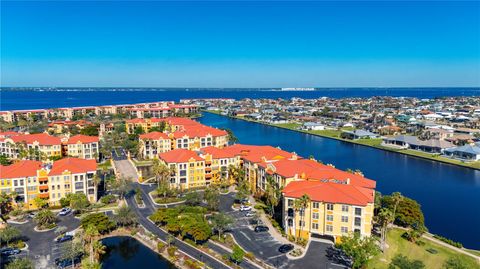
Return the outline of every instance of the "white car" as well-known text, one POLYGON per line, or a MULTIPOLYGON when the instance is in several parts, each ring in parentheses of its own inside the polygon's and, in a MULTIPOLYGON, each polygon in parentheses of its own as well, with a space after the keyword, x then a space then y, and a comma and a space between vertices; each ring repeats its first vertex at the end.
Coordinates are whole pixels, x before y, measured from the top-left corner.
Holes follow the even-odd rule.
POLYGON ((256 213, 252 211, 248 212, 244 215, 247 217, 252 217, 256 216, 256 213))
POLYGON ((249 211, 253 208, 250 206, 249 206, 241 205, 240 207, 240 211, 249 211))

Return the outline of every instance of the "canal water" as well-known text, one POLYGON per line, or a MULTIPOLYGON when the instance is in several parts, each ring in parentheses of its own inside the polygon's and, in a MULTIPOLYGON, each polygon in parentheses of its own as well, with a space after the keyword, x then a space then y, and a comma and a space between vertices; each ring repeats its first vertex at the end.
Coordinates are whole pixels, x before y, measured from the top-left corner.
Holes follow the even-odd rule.
POLYGON ((103 239, 102 242, 107 248, 106 253, 101 257, 102 269, 121 269, 144 268, 167 269, 172 269, 177 268, 161 256, 142 244, 137 240, 133 238, 125 236, 118 236, 103 239))
POLYGON ((426 160, 349 143, 255 123, 230 118, 205 112, 203 117, 198 120, 204 124, 220 128, 230 128, 238 138, 240 143, 249 144, 277 146, 285 150, 295 152, 301 156, 306 157, 311 155, 325 163, 331 163, 340 169, 360 169, 367 177, 377 181, 377 190, 387 195, 397 190, 406 196, 416 200, 421 204, 425 217, 425 221, 429 231, 460 242, 469 248, 480 249, 480 171, 426 160))

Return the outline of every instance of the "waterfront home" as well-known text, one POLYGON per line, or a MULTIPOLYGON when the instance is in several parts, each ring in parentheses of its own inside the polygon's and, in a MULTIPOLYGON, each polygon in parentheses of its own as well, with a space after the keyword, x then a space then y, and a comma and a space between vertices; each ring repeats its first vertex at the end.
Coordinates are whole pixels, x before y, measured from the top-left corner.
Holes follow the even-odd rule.
POLYGON ((159 154, 159 159, 169 168, 171 173, 169 181, 171 186, 182 190, 197 187, 205 187, 207 184, 205 178, 205 160, 199 156, 193 151, 185 149, 176 149, 159 154))
POLYGON ((421 140, 414 136, 404 135, 399 135, 397 136, 384 138, 382 145, 385 146, 389 146, 398 148, 409 149, 417 150, 430 153, 442 153, 446 149, 455 147, 455 145, 447 141, 435 139, 421 140))
POLYGON ((444 150, 444 155, 448 157, 465 161, 476 161, 480 160, 480 145, 478 143, 471 145, 469 144, 458 147, 451 148, 444 150))
POLYGON ((7 166, 0 166, 0 191, 4 193, 16 192, 15 202, 19 205, 23 204, 28 209, 34 209, 38 207, 34 201, 37 197, 43 199, 51 205, 59 205, 59 200, 70 193, 84 193, 90 202, 96 202, 97 194, 97 187, 94 180, 97 167, 95 160, 87 160, 75 158, 66 158, 61 160, 55 161, 51 164, 46 164, 39 161, 26 160, 22 160, 7 166))
POLYGON ((240 167, 240 157, 233 152, 228 150, 224 150, 213 146, 209 146, 201 149, 197 152, 199 156, 205 160, 205 180, 207 185, 211 184, 230 184, 234 182, 227 180, 232 179, 229 174, 229 166, 240 167))
POLYGON ((301 130, 305 130, 309 131, 314 130, 325 130, 325 125, 321 124, 322 123, 310 122, 305 122, 300 128, 301 130))
POLYGON ((341 136, 343 138, 352 140, 359 139, 375 138, 379 138, 379 135, 365 130, 356 130, 352 131, 342 131, 341 136))

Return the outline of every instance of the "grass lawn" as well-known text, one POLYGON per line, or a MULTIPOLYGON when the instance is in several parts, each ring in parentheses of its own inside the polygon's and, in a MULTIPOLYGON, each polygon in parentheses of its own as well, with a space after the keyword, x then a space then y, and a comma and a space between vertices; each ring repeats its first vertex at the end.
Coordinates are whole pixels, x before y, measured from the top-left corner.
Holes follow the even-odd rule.
POLYGON ((297 123, 285 123, 283 124, 271 124, 278 127, 281 127, 289 129, 297 130, 297 128, 301 125, 297 123))
POLYGON ((464 261, 468 268, 480 268, 480 264, 473 258, 457 252, 446 247, 436 244, 428 239, 421 239, 426 245, 420 246, 401 237, 404 231, 399 229, 393 229, 389 231, 387 238, 387 243, 389 247, 385 252, 378 255, 369 262, 367 268, 388 268, 388 265, 393 257, 398 254, 406 255, 410 259, 420 260, 425 264, 425 268, 442 268, 443 264, 448 258, 456 256, 460 258, 464 261), (437 253, 433 254, 427 251, 427 249, 433 249, 437 251, 437 253))
POLYGON ((98 169, 102 169, 103 168, 107 169, 111 169, 111 163, 110 161, 106 161, 102 163, 100 163, 97 165, 98 169))
POLYGON ((480 257, 480 251, 478 250, 471 250, 470 249, 466 250, 466 251, 471 253, 475 255, 480 257))

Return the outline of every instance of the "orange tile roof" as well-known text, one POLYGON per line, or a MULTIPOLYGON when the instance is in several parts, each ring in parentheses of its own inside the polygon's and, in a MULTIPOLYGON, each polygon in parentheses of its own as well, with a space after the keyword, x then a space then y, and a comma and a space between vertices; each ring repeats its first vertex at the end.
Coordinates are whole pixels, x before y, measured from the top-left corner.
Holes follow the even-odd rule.
POLYGON ((14 136, 11 137, 14 142, 25 142, 28 144, 32 144, 36 141, 41 145, 60 145, 61 143, 61 139, 57 137, 49 135, 45 133, 41 133, 37 134, 25 134, 14 136))
POLYGON ((90 172, 96 171, 97 167, 97 164, 95 160, 90 160, 75 158, 65 158, 54 162, 52 168, 49 173, 49 175, 61 175, 64 171, 69 170, 72 174, 90 172))
POLYGON ((164 121, 163 119, 155 118, 150 118, 146 119, 142 118, 136 118, 134 119, 126 120, 126 123, 141 123, 150 122, 154 123, 164 121))
MULTIPOLYGON (((351 173, 337 169, 333 167, 319 163, 313 160, 305 159, 295 160, 283 159, 269 163, 274 167, 274 172, 283 177, 288 178, 294 177, 296 174, 300 178, 311 180, 324 181, 333 181, 333 180, 345 182, 349 181, 349 184, 361 187, 370 188, 376 188, 376 183, 375 181, 364 177, 360 175, 351 173)), ((267 164, 263 162, 258 165, 267 168, 267 164)))
POLYGON ((303 181, 294 181, 289 183, 282 191, 285 197, 295 198, 299 198, 305 194, 309 196, 312 201, 321 202, 347 204, 352 205, 365 206, 369 203, 374 203, 374 190, 351 185, 334 183, 327 183, 316 181, 303 181))
POLYGON ((183 163, 187 162, 191 159, 193 159, 197 161, 200 161, 204 160, 193 151, 185 149, 176 149, 174 150, 159 154, 159 158, 163 160, 168 163, 183 163))
POLYGON ((139 138, 142 139, 149 139, 154 140, 165 139, 169 139, 168 135, 164 133, 156 131, 148 133, 139 135, 139 138))
POLYGON ((0 165, 0 178, 4 179, 15 178, 19 178, 32 176, 36 176, 37 174, 37 170, 41 169, 42 167, 42 162, 38 161, 27 160, 23 160, 18 162, 17 162, 7 166, 0 165))
POLYGON ((211 146, 203 148, 199 151, 203 153, 203 154, 207 154, 212 155, 212 158, 215 159, 227 158, 231 158, 235 157, 235 154, 234 154, 230 151, 211 146))
POLYGON ((98 136, 92 136, 80 135, 76 135, 71 137, 70 137, 67 142, 67 144, 77 144, 78 142, 83 143, 90 143, 99 142, 99 140, 98 136))

